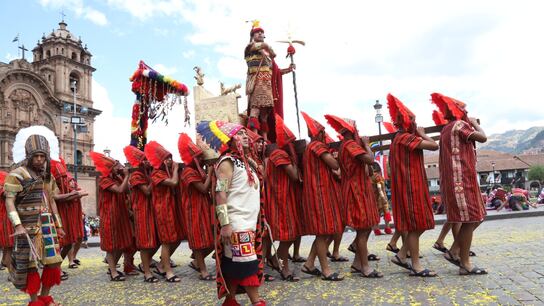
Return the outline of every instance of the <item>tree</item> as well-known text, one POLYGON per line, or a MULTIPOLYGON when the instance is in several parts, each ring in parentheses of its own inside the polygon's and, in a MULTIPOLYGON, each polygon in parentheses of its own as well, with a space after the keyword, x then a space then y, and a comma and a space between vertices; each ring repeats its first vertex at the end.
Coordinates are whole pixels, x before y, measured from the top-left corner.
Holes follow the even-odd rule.
POLYGON ((542 165, 533 165, 535 166, 531 166, 530 171, 529 169, 528 176, 529 180, 536 180, 540 182, 544 182, 544 166, 542 165))

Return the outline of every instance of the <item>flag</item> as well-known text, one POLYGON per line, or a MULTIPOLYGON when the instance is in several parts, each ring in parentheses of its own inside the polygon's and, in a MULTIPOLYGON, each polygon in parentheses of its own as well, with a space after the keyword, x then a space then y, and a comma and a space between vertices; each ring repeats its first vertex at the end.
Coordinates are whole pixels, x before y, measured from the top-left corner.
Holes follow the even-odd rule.
POLYGON ((12 42, 16 42, 19 41, 19 34, 17 34, 17 35, 12 41, 12 42))

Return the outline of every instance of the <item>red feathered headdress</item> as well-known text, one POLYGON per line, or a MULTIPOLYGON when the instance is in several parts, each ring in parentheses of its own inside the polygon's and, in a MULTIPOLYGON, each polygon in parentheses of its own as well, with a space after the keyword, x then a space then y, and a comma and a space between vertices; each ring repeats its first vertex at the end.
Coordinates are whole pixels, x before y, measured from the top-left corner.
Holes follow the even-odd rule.
POLYGON ((203 154, 203 151, 197 146, 193 142, 189 136, 185 133, 181 133, 178 140, 178 147, 179 153, 183 162, 187 165, 191 164, 197 156, 203 154))
POLYGON ((357 134, 355 122, 354 120, 345 118, 341 118, 334 115, 326 115, 324 116, 327 121, 327 122, 336 132, 341 134, 344 129, 348 130, 349 131, 354 134, 357 134))
POLYGON ((333 138, 327 133, 325 131, 325 143, 328 144, 335 142, 333 138))
POLYGON ((281 148, 290 143, 296 139, 295 135, 288 128, 284 123, 283 119, 277 114, 275 114, 276 125, 275 130, 276 128, 276 141, 279 148, 281 148))
POLYGON ((115 160, 102 154, 97 152, 92 151, 88 153, 91 159, 92 159, 97 171, 101 173, 104 176, 109 176, 114 167, 117 163, 115 160))
POLYGON ((146 158, 145 153, 140 150, 132 145, 127 145, 123 150, 125 156, 132 167, 138 167, 146 158))
POLYGON ((246 129, 246 132, 249 138, 252 143, 255 143, 260 140, 264 140, 264 138, 260 135, 259 134, 254 132, 249 129, 246 129))
POLYGON ((415 120, 415 115, 398 99, 389 93, 387 97, 388 103, 387 103, 392 122, 396 128, 403 128, 406 132, 415 120))
POLYGON ((324 126, 319 123, 319 122, 312 118, 306 113, 301 111, 301 113, 306 123, 309 133, 311 137, 316 137, 320 132, 325 130, 324 126))
POLYGON ((52 159, 51 162, 51 174, 57 179, 64 176, 67 176, 67 169, 64 163, 60 161, 57 161, 52 159))
POLYGON ((432 102, 438 106, 440 112, 445 115, 447 113, 448 109, 456 119, 459 120, 466 116, 465 108, 466 104, 465 103, 450 97, 438 93, 431 94, 432 102))
POLYGON ((389 133, 393 133, 397 132, 397 129, 392 123, 388 122, 383 122, 383 124, 385 128, 388 132, 389 133))
POLYGON ((444 116, 440 111, 434 110, 433 109, 432 118, 436 125, 444 125, 448 123, 448 122, 444 117, 444 116))
POLYGON ((153 168, 158 169, 159 169, 167 158, 172 156, 172 154, 156 141, 152 141, 145 145, 145 147, 144 152, 147 159, 149 161, 153 168))

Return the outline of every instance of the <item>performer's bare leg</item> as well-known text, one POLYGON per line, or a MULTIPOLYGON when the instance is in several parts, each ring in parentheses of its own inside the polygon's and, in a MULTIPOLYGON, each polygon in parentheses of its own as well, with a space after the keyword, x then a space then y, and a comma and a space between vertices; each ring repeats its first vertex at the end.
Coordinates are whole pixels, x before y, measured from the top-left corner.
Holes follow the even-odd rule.
POLYGON ((60 254, 63 260, 64 259, 68 256, 68 255, 73 246, 73 244, 69 244, 62 247, 64 248, 61 249, 61 253, 60 254))
POLYGON ((287 277, 292 274, 290 270, 289 269, 289 249, 293 241, 281 241, 278 248, 278 255, 280 259, 282 262, 282 269, 281 271, 282 279, 287 277))
MULTIPOLYGON (((318 235, 314 241, 315 247, 315 252, 320 263, 322 273, 325 277, 329 276, 332 272, 329 265, 327 255, 326 257, 327 249, 327 242, 330 235, 318 235)), ((305 264, 306 269, 311 270, 315 269, 315 255, 312 255, 313 249, 305 264)))
POLYGON ((77 259, 77 255, 81 247, 82 243, 82 239, 78 239, 73 245, 72 251, 68 253, 68 256, 70 263, 74 263, 74 260, 77 259))
POLYGON ((141 250, 140 251, 140 256, 142 263, 142 268, 144 272, 144 276, 146 280, 147 279, 153 276, 152 272, 151 271, 150 266, 152 259, 152 257, 155 251, 154 249, 143 249, 141 250))
POLYGON ((195 266, 199 268, 201 278, 206 278, 209 274, 207 270, 207 267, 205 263, 205 259, 213 250, 213 248, 210 248, 206 249, 194 250, 195 261, 193 263, 195 266))
MULTIPOLYGON (((411 255, 411 263, 413 269, 416 273, 425 270, 421 265, 419 257, 419 239, 421 235, 424 231, 413 231, 407 233, 405 242, 407 247, 403 247, 399 253, 399 257, 404 263, 407 256, 407 252, 409 251, 411 255)), ((436 274, 433 270, 430 274, 434 275, 436 274)))
POLYGON ((371 229, 365 229, 361 230, 357 230, 357 234, 355 240, 355 244, 357 252, 356 253, 356 257, 354 260, 353 265, 355 268, 359 264, 360 268, 364 275, 367 275, 373 272, 374 269, 371 268, 368 261, 368 252, 367 243, 369 236, 371 232, 371 229), (354 261, 358 259, 360 263, 354 261))
POLYGON ((315 260, 317 256, 317 251, 316 244, 317 236, 316 238, 312 244, 310 251, 310 252, 304 265, 305 266, 311 270, 314 268, 315 268, 315 260))
MULTIPOLYGON (((435 245, 442 247, 446 247, 444 245, 444 241, 447 235, 452 228, 454 224, 447 222, 443 224, 441 231, 435 243, 435 245)), ((454 238, 456 234, 454 232, 454 238)))
POLYGON ((337 233, 332 236, 333 238, 333 250, 332 255, 334 258, 338 258, 340 257, 339 250, 341 242, 343 236, 343 232, 339 232, 341 233, 337 233))
POLYGON ((260 135, 260 109, 255 107, 250 109, 250 116, 248 120, 248 125, 252 131, 260 135), (258 124, 259 126, 255 128, 255 124, 258 124))
POLYGON ((459 248, 459 254, 461 266, 469 271, 473 268, 470 260, 469 253, 473 237, 474 230, 478 227, 479 223, 463 223, 460 228, 459 232, 455 241, 454 244, 457 244, 459 248))
POLYGON ((397 244, 399 239, 402 235, 398 230, 395 230, 394 233, 389 242, 389 244, 393 249, 398 248, 397 244))
POLYGON ((250 300, 252 304, 258 303, 260 301, 260 297, 258 289, 259 289, 259 287, 245 286, 244 288, 248 297, 250 300))
POLYGON ((112 252, 107 252, 106 256, 106 260, 108 264, 112 279, 113 278, 115 278, 118 274, 116 267, 117 264, 122 254, 122 251, 116 250, 112 252))
POLYGON ((300 252, 301 240, 302 237, 300 236, 298 237, 297 237, 293 244, 293 257, 291 258, 296 259, 301 258, 300 252))
POLYGON ((166 272, 166 278, 168 279, 174 276, 170 263, 170 257, 174 250, 179 246, 179 242, 175 242, 177 243, 169 244, 163 244, 161 247, 161 264, 163 271, 160 272, 166 272))

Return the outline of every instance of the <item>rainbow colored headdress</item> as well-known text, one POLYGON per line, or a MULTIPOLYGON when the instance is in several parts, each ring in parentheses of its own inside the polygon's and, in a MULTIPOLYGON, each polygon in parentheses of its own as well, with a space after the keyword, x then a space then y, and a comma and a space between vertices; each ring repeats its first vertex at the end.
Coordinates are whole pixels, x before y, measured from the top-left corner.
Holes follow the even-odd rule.
POLYGON ((400 128, 402 127, 405 131, 408 131, 412 123, 415 122, 415 114, 408 109, 399 99, 388 93, 387 98, 387 104, 392 121, 395 127, 400 128), (400 118, 398 117, 400 113, 400 118))
POLYGON ((198 123, 196 128, 197 132, 211 148, 220 153, 224 152, 228 148, 227 144, 238 131, 244 127, 239 124, 227 122, 216 120, 212 121, 202 121, 198 123))

